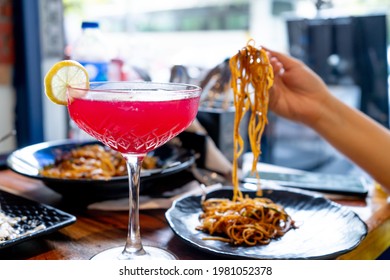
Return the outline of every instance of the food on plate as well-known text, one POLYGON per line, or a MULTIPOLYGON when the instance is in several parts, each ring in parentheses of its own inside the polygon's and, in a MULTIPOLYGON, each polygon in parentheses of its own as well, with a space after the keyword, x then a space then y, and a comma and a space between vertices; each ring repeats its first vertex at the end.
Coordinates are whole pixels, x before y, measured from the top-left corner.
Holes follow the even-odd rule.
POLYGON ((212 235, 203 239, 218 240, 231 243, 235 245, 239 245, 244 244, 248 245, 267 244, 273 239, 281 236, 292 227, 294 223, 290 216, 286 213, 282 207, 276 204, 267 198, 259 197, 251 198, 245 197, 236 200, 224 199, 209 199, 205 200, 202 206, 204 213, 201 214, 202 225, 196 228, 199 230, 206 231, 212 235))
POLYGON ((200 224, 196 229, 209 233, 211 236, 204 239, 219 240, 238 245, 244 244, 250 246, 261 244, 268 244, 271 240, 282 236, 290 229, 295 227, 293 220, 281 206, 266 198, 263 197, 259 183, 258 197, 252 198, 243 195, 239 187, 238 172, 238 160, 244 149, 244 142, 240 132, 240 123, 247 111, 251 113, 248 126, 248 131, 250 147, 254 156, 252 170, 258 177, 257 165, 261 152, 261 139, 267 120, 269 96, 269 90, 273 84, 273 70, 264 48, 255 48, 253 40, 249 40, 246 46, 230 59, 231 79, 231 86, 233 90, 235 111, 234 133, 233 137, 234 150, 232 180, 233 186, 233 199, 207 199, 201 202, 203 211, 200 216, 200 224))
POLYGON ((45 229, 45 224, 37 223, 33 221, 27 221, 27 216, 19 217, 12 217, 3 212, 0 207, 0 243, 10 240, 14 239, 23 235, 27 235, 40 230, 45 229), (27 231, 20 230, 20 223, 24 222, 28 222, 31 229, 27 231))
POLYGON ((19 233, 19 231, 13 227, 20 221, 20 218, 13 218, 8 216, 4 213, 0 211, 0 242, 2 242, 15 238, 19 233))
MULTIPOLYGON (((54 163, 45 167, 40 170, 40 175, 47 177, 74 179, 104 179, 106 180, 118 176, 127 176, 127 169, 125 160, 120 153, 109 148, 98 144, 89 144, 72 149, 68 152, 61 153, 54 163)), ((158 158, 147 155, 142 166, 145 169, 152 169, 157 167, 158 158)))

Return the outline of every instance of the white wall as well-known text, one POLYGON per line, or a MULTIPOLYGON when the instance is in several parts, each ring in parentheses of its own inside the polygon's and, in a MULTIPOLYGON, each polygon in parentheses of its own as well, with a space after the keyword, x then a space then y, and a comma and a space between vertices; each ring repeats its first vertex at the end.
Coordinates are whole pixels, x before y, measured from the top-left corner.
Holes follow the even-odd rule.
MULTIPOLYGON (((15 91, 13 87, 9 85, 0 85, 0 137, 1 137, 14 129, 15 119, 14 113, 15 111, 15 104, 16 100, 15 95, 16 95, 15 91)), ((12 150, 16 147, 16 140, 15 136, 13 136, 4 141, 0 143, 0 154, 8 152, 12 150)))
MULTIPOLYGON (((41 42, 42 48, 41 52, 42 58, 41 66, 42 80, 50 68, 57 62, 63 59, 64 55, 64 33, 62 25, 64 15, 63 12, 62 0, 40 0, 40 24, 41 42)), ((56 105, 46 98, 44 91, 42 87, 41 93, 43 113, 44 141, 47 141, 63 139, 67 137, 67 117, 66 106, 56 105)))
POLYGON ((261 45, 280 51, 285 52, 287 49, 287 35, 286 24, 283 17, 276 17, 272 15, 272 3, 268 0, 266 1, 250 0, 250 11, 251 15, 250 28, 250 36, 256 40, 256 45, 261 45))
MULTIPOLYGON (((67 138, 67 107, 59 105, 53 103, 45 96, 44 89, 42 89, 42 98, 44 130, 44 141, 60 140, 61 139, 67 138)), ((53 64, 62 59, 61 57, 57 59, 44 59, 42 63, 42 74, 44 78, 44 76, 53 64)))

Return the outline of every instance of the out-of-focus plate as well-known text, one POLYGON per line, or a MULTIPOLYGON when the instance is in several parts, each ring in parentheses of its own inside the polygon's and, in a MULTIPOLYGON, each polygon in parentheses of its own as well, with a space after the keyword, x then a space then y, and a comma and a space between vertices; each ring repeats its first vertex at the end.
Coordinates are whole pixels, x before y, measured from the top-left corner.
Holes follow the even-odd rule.
MULTIPOLYGON (((298 228, 289 230, 285 235, 278 239, 273 240, 267 245, 260 245, 251 247, 245 246, 235 246, 221 241, 203 240, 203 238, 210 235, 195 229, 199 222, 199 216, 202 211, 200 203, 201 196, 188 196, 178 199, 166 213, 166 217, 170 226, 176 235, 192 246, 207 252, 232 258, 257 259, 333 259, 356 248, 367 234, 367 226, 354 212, 321 196, 314 196, 305 191, 300 192, 272 189, 263 189, 263 195, 282 205, 295 222, 298 228)), ((223 197, 232 198, 232 188, 224 188, 209 193, 207 197, 219 198, 223 197)), ((242 191, 252 197, 255 196, 255 191, 242 191)))
POLYGON ((76 221, 76 217, 53 207, 35 202, 0 190, 0 198, 1 212, 8 217, 17 218, 21 218, 21 221, 17 223, 14 227, 18 232, 17 234, 10 239, 3 241, 0 240, 0 249, 4 248, 44 235, 51 233, 71 224, 76 221))
MULTIPOLYGON (((80 146, 99 143, 101 142, 92 141, 80 142, 72 140, 61 140, 41 143, 22 148, 11 153, 7 160, 8 167, 15 172, 25 176, 43 181, 45 185, 64 196, 78 198, 89 198, 102 199, 123 197, 128 195, 128 176, 117 176, 107 180, 85 179, 67 179, 46 177, 39 174, 39 172, 43 167, 54 163, 56 158, 60 155, 80 146)), ((154 151, 151 155, 157 157, 161 168, 141 170, 141 188, 146 185, 151 185, 145 183, 162 177, 177 173, 190 167, 195 161, 195 157, 192 152, 172 144, 167 143, 154 151)))

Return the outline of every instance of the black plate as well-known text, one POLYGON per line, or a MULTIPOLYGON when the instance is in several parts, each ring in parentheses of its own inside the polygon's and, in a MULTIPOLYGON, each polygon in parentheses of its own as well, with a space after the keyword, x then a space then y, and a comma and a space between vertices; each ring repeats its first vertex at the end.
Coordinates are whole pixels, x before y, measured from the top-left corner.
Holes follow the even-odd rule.
MULTIPOLYGON (((115 198, 123 197, 128 195, 128 180, 127 176, 122 176, 114 177, 108 180, 82 179, 67 179, 44 177, 38 173, 45 166, 54 163, 59 154, 69 151, 79 146, 91 144, 100 143, 95 141, 79 142, 72 140, 59 140, 61 141, 46 142, 29 146, 15 151, 11 153, 7 160, 8 167, 15 172, 35 179, 42 180, 48 187, 65 196, 84 198, 84 197, 100 199, 115 198)), ((161 168, 144 170, 141 173, 141 189, 145 186, 150 186, 146 182, 176 173, 188 168, 195 162, 195 157, 192 152, 172 144, 168 143, 155 150, 152 155, 158 157, 161 168)))
POLYGON ((24 217, 24 219, 18 223, 17 222, 16 229, 20 231, 14 238, 4 241, 0 241, 0 249, 23 242, 27 240, 51 233, 71 224, 76 221, 76 217, 53 207, 35 202, 0 190, 0 199, 1 211, 6 215, 10 217, 24 217), (40 225, 44 225, 41 229, 33 230, 40 225))
MULTIPOLYGON (((203 240, 202 238, 209 235, 195 229, 199 222, 198 218, 201 212, 200 196, 189 196, 178 199, 166 213, 166 217, 171 228, 176 234, 190 245, 207 252, 232 258, 261 259, 332 259, 353 249, 364 239, 367 233, 367 226, 354 212, 321 196, 314 196, 306 193, 282 190, 264 189, 264 196, 283 206, 299 227, 288 231, 283 237, 273 241, 269 244, 250 247, 240 246, 235 246, 219 241, 203 240)), ((231 198, 232 194, 231 188, 226 188, 209 193, 207 197, 224 197, 231 198)), ((255 191, 242 191, 254 197, 255 191)))

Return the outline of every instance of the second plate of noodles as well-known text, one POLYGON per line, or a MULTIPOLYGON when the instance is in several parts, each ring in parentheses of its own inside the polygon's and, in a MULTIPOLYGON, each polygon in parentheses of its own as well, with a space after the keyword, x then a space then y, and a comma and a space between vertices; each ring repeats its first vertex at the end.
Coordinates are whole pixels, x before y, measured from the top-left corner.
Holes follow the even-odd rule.
MULTIPOLYGON (((111 150, 109 150, 99 142, 95 141, 80 142, 67 139, 40 143, 22 148, 11 153, 7 160, 8 167, 15 172, 31 178, 40 180, 47 186, 56 192, 66 197, 95 198, 108 199, 128 196, 128 183, 127 172, 123 165, 122 159, 111 150)), ((176 143, 167 143, 147 156, 146 165, 141 172, 141 180, 145 182, 151 182, 162 177, 177 173, 186 169, 193 165, 195 161, 195 156, 193 152, 181 147, 176 143)), ((142 187, 149 184, 141 184, 142 187)))
MULTIPOLYGON (((116 177, 127 176, 127 172, 126 161, 120 153, 98 143, 92 143, 90 144, 80 145, 68 151, 60 151, 59 154, 54 163, 44 166, 39 172, 39 174, 45 177, 72 179, 86 179, 109 180, 116 177)), ((150 155, 146 155, 142 165, 142 170, 154 170, 164 168, 163 163, 158 156, 150 155)))

